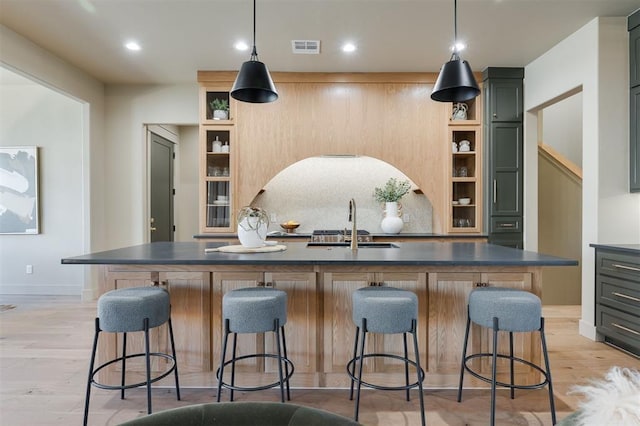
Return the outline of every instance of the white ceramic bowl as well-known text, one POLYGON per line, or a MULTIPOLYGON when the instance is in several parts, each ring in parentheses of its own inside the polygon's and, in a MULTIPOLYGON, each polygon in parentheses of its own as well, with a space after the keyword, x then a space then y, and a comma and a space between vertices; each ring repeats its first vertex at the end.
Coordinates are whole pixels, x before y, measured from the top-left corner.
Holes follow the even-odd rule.
POLYGON ((467 205, 471 203, 471 199, 469 198, 459 198, 458 201, 460 205, 467 205))

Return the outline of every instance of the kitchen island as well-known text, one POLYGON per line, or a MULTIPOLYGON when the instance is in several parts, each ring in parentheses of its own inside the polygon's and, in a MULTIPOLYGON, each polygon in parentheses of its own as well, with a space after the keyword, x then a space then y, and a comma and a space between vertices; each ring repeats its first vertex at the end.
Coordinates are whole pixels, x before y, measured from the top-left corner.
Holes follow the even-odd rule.
MULTIPOLYGON (((158 285, 167 288, 171 295, 172 315, 182 383, 186 386, 216 386, 215 371, 219 363, 222 295, 232 289, 251 286, 268 286, 285 290, 288 295, 288 321, 286 325, 288 354, 296 366, 291 385, 302 387, 348 387, 349 382, 345 367, 352 354, 355 329, 351 319, 351 294, 358 288, 370 285, 387 285, 414 291, 419 299, 418 331, 422 365, 426 372, 425 387, 453 387, 457 385, 466 317, 466 300, 470 291, 479 286, 498 286, 522 289, 541 295, 541 267, 575 265, 577 261, 483 243, 440 242, 432 243, 396 242, 392 248, 361 247, 356 253, 345 247, 308 247, 306 242, 288 242, 285 251, 241 254, 204 251, 224 245, 217 242, 164 243, 147 244, 63 259, 62 264, 100 265, 99 294, 118 288, 146 285, 158 285)), ((403 377, 401 363, 382 358, 365 366, 373 382, 395 383, 403 377)), ((239 378, 254 383, 272 383, 276 368, 270 361, 255 360, 253 364, 246 363, 239 378)), ((537 362, 541 359, 538 334, 520 333, 515 340, 516 355, 537 362)), ((238 341, 239 353, 246 353, 273 346, 272 336, 241 335, 238 341)), ((402 337, 398 335, 376 335, 369 342, 373 349, 398 354, 402 347, 402 337)), ((489 332, 473 327, 469 351, 487 348, 489 332)), ((101 358, 114 357, 121 343, 111 337, 100 353, 101 358)), ((167 345, 166 330, 160 328, 153 343, 161 349, 167 345)), ((524 367, 516 372, 521 380, 534 381, 537 375, 524 367)), ((479 386, 481 382, 469 380, 467 386, 479 386)), ((141 339, 127 344, 141 346, 141 339)))

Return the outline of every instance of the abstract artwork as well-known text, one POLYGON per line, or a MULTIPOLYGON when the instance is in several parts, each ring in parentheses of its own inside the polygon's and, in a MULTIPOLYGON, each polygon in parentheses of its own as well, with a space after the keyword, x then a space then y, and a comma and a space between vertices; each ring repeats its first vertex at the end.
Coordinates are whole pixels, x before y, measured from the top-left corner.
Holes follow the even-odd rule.
POLYGON ((34 146, 26 146, 22 147, 0 147, 0 234, 39 234, 38 182, 38 149, 34 146))

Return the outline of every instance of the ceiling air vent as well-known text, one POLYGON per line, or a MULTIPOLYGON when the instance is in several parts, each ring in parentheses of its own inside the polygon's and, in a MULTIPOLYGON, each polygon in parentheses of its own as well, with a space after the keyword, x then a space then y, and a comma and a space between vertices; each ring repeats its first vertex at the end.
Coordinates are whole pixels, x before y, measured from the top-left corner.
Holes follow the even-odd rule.
POLYGON ((292 40, 292 50, 294 54, 320 54, 320 40, 292 40))

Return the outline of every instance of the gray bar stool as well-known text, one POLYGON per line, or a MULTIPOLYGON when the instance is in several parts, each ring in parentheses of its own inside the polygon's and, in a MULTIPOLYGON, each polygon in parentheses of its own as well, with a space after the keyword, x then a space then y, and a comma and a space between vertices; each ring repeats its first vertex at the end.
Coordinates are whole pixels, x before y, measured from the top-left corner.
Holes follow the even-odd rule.
POLYGON ((294 371, 294 365, 287 357, 285 332, 284 327, 287 321, 287 296, 286 292, 272 288, 258 287, 253 287, 233 290, 226 293, 223 297, 222 317, 224 324, 224 335, 223 339, 220 366, 216 373, 218 381, 217 396, 217 402, 220 402, 222 386, 230 390, 230 401, 233 401, 234 391, 255 391, 268 389, 279 386, 281 393, 281 401, 285 402, 284 388, 286 384, 287 400, 290 400, 290 392, 289 381, 294 371), (249 358, 276 358, 278 362, 278 381, 263 386, 245 387, 235 385, 235 367, 237 362, 249 358), (236 357, 237 341, 237 333, 264 333, 266 332, 275 332, 277 347, 277 354, 260 353, 236 357), (232 355, 230 360, 226 361, 228 337, 233 332, 232 355), (224 382, 223 376, 225 367, 231 364, 231 383, 224 382))
POLYGON ((170 314, 170 303, 168 291, 155 286, 128 288, 113 290, 104 294, 98 299, 97 310, 97 316, 95 320, 95 331, 87 384, 83 425, 87 426, 91 387, 95 386, 102 389, 121 391, 121 400, 125 395, 125 390, 143 386, 147 387, 147 413, 152 414, 151 393, 151 384, 160 380, 173 372, 175 376, 176 399, 180 400, 180 393, 174 339, 170 314), (99 335, 102 332, 123 333, 122 356, 107 362, 95 368, 95 361, 99 335), (164 324, 168 322, 168 327, 172 354, 150 352, 149 335, 149 330, 164 324), (134 357, 145 357, 146 365, 146 381, 126 385, 126 360, 134 357), (95 376, 99 371, 108 366, 121 361, 121 383, 117 385, 108 385, 97 382, 95 376), (126 348, 127 332, 144 331, 145 341, 145 353, 126 354, 126 348), (170 367, 157 377, 151 378, 151 368, 150 363, 151 357, 158 357, 163 358, 171 362, 170 367))
POLYGON ((468 304, 468 315, 463 348, 458 395, 458 403, 462 400, 463 379, 465 370, 480 380, 491 384, 491 411, 490 424, 495 426, 496 386, 509 387, 511 399, 515 397, 515 389, 537 389, 548 386, 552 424, 556 424, 556 417, 552 383, 548 354, 544 331, 544 319, 542 315, 540 298, 530 292, 514 289, 490 287, 474 289, 469 295, 468 304), (545 364, 545 370, 531 362, 514 356, 513 351, 513 332, 531 332, 539 330, 545 364), (493 344, 491 353, 479 353, 466 356, 469 333, 471 322, 493 330, 493 344), (536 384, 528 385, 514 383, 514 362, 526 365, 541 373, 544 380, 536 384), (492 369, 491 378, 483 376, 469 367, 468 362, 474 358, 492 357, 492 369), (510 383, 497 381, 497 358, 508 359, 510 364, 510 383), (509 331, 509 355, 498 354, 498 331, 509 331))
POLYGON ((420 366, 420 360, 416 329, 418 314, 418 300, 416 294, 410 291, 384 286, 371 286, 358 289, 352 295, 353 310, 352 318, 356 328, 354 343, 353 357, 347 364, 347 371, 351 379, 350 394, 350 400, 353 399, 354 382, 356 385, 355 421, 358 421, 361 386, 382 390, 406 390, 406 401, 410 400, 409 390, 416 387, 419 391, 420 408, 422 425, 426 425, 422 384, 425 376, 424 370, 420 366), (405 386, 386 386, 373 384, 362 380, 364 358, 383 357, 397 359, 404 362, 405 370, 405 386), (364 348, 367 333, 394 334, 403 333, 404 357, 386 353, 373 353, 365 354, 364 348), (408 359, 407 333, 411 333, 413 337, 415 361, 408 359), (417 380, 409 384, 409 364, 416 369, 417 380), (356 363, 359 369, 356 374, 356 363), (358 342, 360 346, 358 351, 358 342))

